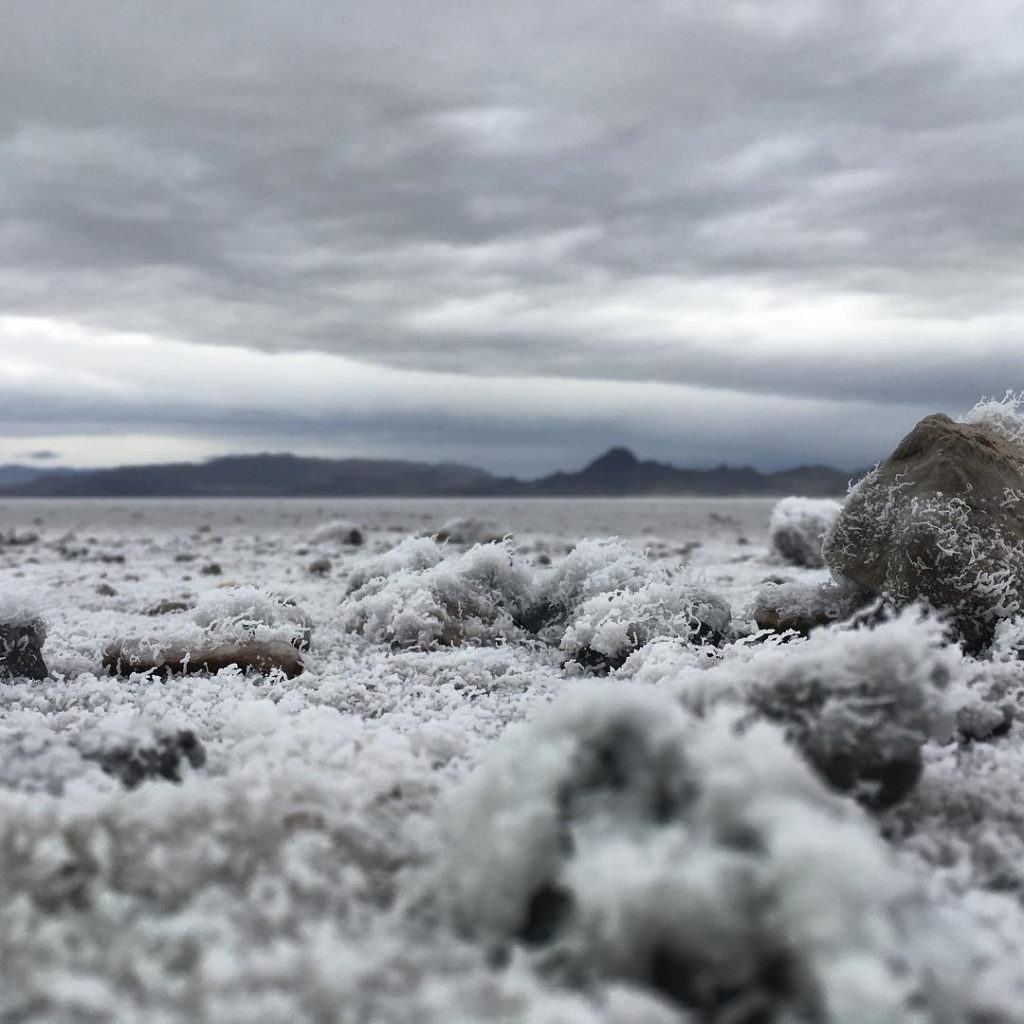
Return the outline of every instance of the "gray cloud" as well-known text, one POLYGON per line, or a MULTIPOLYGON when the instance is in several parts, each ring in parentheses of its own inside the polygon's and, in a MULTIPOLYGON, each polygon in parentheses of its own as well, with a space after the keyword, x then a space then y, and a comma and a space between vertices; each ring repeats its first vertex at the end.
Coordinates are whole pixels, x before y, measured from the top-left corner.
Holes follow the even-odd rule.
MULTIPOLYGON (((1024 179, 1024 54, 1008 3, 897 5, 885 2, 702 0, 692 4, 554 0, 468 5, 451 0, 253 5, 245 2, 108 5, 39 0, 7 11, 0 52, 0 298, 7 313, 55 318, 100 329, 140 331, 206 345, 336 353, 377 365, 471 375, 666 382, 786 396, 952 409, 1020 384, 1021 184, 1024 179)), ((777 443, 798 455, 810 446, 780 435, 777 443)), ((437 443, 455 443, 441 416, 437 443)), ((406 425, 423 437, 425 413, 406 425)), ((742 445, 716 439, 724 456, 742 445)))

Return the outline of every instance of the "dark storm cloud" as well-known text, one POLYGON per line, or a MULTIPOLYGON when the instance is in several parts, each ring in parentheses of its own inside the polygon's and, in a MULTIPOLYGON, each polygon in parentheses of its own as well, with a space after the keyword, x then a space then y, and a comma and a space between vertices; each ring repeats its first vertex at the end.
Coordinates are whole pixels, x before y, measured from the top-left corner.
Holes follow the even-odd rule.
POLYGON ((4 11, 0 55, 0 299, 6 312, 213 345, 338 353, 377 365, 469 374, 668 382, 782 395, 956 408, 1018 384, 1024 159, 1024 51, 1010 3, 845 4, 824 0, 674 3, 553 0, 468 5, 451 0, 273 4, 184 2, 111 4, 41 0, 4 11))

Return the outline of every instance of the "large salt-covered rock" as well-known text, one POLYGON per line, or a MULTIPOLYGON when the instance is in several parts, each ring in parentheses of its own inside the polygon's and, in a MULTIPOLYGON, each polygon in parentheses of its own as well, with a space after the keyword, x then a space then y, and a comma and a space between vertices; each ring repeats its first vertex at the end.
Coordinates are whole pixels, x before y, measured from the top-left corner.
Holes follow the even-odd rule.
POLYGON ((1024 449, 986 425, 957 423, 943 414, 926 417, 906 436, 891 456, 854 488, 823 546, 824 559, 833 572, 901 605, 921 599, 945 611, 968 645, 975 648, 988 644, 999 621, 1019 613, 1024 605, 1024 449))
POLYGON ((822 556, 822 540, 837 518, 841 507, 839 503, 830 499, 812 499, 801 497, 787 497, 778 502, 772 511, 769 528, 770 542, 773 552, 790 564, 812 568, 821 568, 824 564, 822 556))

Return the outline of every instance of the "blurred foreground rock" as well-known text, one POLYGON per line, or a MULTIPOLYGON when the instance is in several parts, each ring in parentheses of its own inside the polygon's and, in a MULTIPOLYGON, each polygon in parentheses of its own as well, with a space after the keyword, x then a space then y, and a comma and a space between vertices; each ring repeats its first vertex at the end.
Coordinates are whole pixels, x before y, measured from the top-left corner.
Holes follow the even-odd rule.
POLYGON ((130 738, 85 755, 97 761, 105 772, 119 779, 126 788, 133 789, 146 780, 160 778, 174 782, 181 782, 183 766, 187 763, 193 768, 200 768, 206 763, 206 752, 202 743, 191 729, 182 729, 145 738, 130 738))
POLYGON ((926 417, 906 436, 890 457, 853 489, 838 519, 826 537, 822 553, 832 572, 900 605, 921 599, 945 611, 969 648, 978 649, 990 643, 998 621, 1019 613, 1024 601, 1024 450, 986 426, 958 423, 941 414, 926 417))

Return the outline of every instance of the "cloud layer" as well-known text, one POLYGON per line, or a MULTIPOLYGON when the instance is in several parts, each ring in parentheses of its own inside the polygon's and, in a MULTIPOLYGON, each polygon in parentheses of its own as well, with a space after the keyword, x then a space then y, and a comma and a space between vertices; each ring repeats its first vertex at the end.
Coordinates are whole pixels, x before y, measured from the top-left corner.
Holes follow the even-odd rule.
POLYGON ((930 3, 697 0, 690 4, 564 0, 469 4, 440 0, 283 4, 180 2, 115 5, 39 0, 8 11, 0 46, 0 251, 3 432, 12 438, 130 433, 134 390, 153 388, 152 365, 188 356, 209 384, 137 421, 185 439, 205 421, 222 425, 225 445, 465 454, 500 468, 539 469, 628 438, 678 462, 737 457, 764 464, 820 457, 856 464, 880 456, 919 409, 961 410, 982 394, 1022 385, 1020 182, 1024 180, 1024 51, 1012 3, 930 3), (134 334, 147 357, 107 366, 98 354, 104 337, 134 334), (310 373, 359 385, 323 395, 310 373), (230 398, 236 379, 248 382, 244 410, 230 398), (106 387, 122 391, 103 406, 92 400, 106 387), (310 391, 317 401, 277 403, 310 391))

